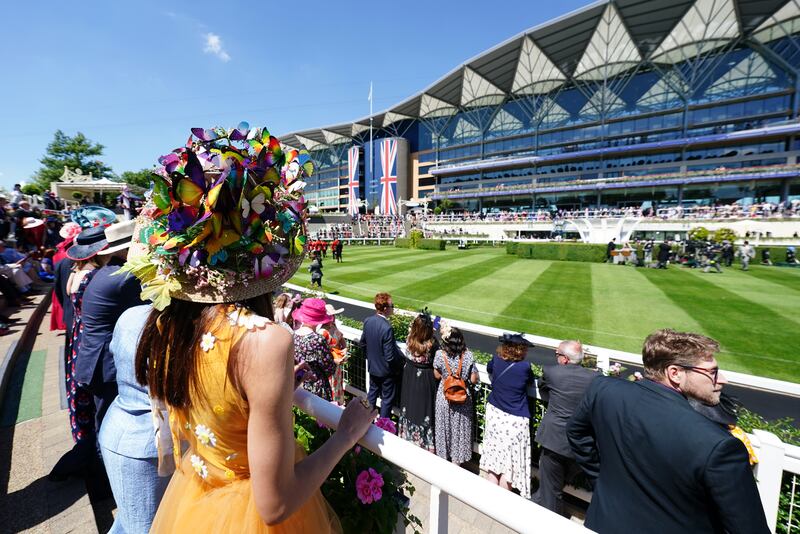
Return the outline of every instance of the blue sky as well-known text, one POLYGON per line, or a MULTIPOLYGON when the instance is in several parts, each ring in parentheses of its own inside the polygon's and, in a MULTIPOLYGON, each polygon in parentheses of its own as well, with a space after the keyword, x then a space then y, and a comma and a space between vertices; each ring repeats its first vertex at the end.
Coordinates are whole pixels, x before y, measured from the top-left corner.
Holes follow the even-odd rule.
POLYGON ((430 84, 464 61, 526 29, 588 4, 590 0, 498 0, 493 2, 410 0, 401 3, 308 1, 304 2, 158 2, 154 0, 46 2, 13 2, 6 6, 0 48, 3 52, 3 72, 0 96, 0 187, 29 180, 57 128, 72 136, 79 131, 105 146, 104 160, 117 173, 151 167, 158 156, 184 143, 192 126, 234 126, 244 119, 254 126, 266 125, 275 134, 349 121, 368 115, 367 97, 370 80, 374 80, 375 112, 388 108, 430 84))

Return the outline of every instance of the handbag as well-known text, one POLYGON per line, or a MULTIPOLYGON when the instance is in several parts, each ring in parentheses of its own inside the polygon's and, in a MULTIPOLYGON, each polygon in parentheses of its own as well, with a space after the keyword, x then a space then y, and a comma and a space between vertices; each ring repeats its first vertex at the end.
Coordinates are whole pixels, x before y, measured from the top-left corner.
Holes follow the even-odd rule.
POLYGON ((467 399, 467 390, 465 381, 461 377, 461 373, 464 353, 460 356, 456 375, 453 375, 449 362, 448 356, 444 354, 444 361, 448 374, 443 383, 443 390, 445 399, 452 404, 464 404, 467 399))

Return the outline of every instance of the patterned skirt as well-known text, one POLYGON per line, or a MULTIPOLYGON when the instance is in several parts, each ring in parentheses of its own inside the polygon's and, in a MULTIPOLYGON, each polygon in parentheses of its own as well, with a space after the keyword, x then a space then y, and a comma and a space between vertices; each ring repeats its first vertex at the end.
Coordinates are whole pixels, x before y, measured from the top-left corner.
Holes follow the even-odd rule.
POLYGON ((480 468, 485 471, 489 471, 498 475, 504 475, 513 487, 519 490, 523 497, 530 498, 531 492, 531 442, 529 418, 513 415, 497 408, 490 403, 486 403, 484 439, 481 450, 480 468))

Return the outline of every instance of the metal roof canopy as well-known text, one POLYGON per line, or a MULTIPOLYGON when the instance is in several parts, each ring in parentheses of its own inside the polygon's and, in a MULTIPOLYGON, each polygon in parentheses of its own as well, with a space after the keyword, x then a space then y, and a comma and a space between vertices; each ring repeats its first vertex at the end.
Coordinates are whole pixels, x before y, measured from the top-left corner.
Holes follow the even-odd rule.
MULTIPOLYGON (((390 108, 372 116, 376 128, 383 124, 385 115, 389 114, 388 125, 399 115, 420 119, 420 113, 430 112, 430 106, 420 109, 424 94, 441 101, 452 107, 448 112, 453 112, 469 105, 464 96, 472 91, 473 105, 479 102, 495 103, 500 92, 510 95, 532 93, 531 86, 514 86, 519 64, 523 64, 523 49, 530 53, 530 40, 546 59, 541 59, 532 65, 553 72, 549 62, 563 75, 569 77, 587 72, 576 73, 598 28, 607 35, 605 41, 615 45, 614 35, 608 32, 614 28, 600 27, 605 23, 622 24, 639 55, 647 59, 669 39, 688 39, 686 31, 678 28, 686 17, 709 5, 732 3, 741 34, 747 36, 792 0, 600 0, 587 6, 525 31, 466 61, 423 90, 390 108), (474 88, 464 88, 465 78, 475 80, 475 73, 488 83, 479 84, 485 98, 474 94, 474 88), (609 12, 609 8, 616 13, 612 16, 609 12)), ((362 133, 370 118, 366 116, 350 122, 286 134, 280 137, 284 143, 295 146, 299 145, 298 135, 313 142, 314 146, 327 145, 322 129, 349 138, 362 133)), ((540 92, 554 88, 553 81, 570 82, 569 78, 560 81, 556 74, 540 92)), ((627 61, 634 57, 633 49, 629 48, 625 58, 615 58, 627 61)), ((536 77, 528 72, 528 81, 536 81, 536 77)), ((596 52, 589 63, 596 64, 597 58, 596 52)), ((622 66, 606 72, 616 74, 622 66)), ((616 59, 606 53, 606 59, 616 59)))

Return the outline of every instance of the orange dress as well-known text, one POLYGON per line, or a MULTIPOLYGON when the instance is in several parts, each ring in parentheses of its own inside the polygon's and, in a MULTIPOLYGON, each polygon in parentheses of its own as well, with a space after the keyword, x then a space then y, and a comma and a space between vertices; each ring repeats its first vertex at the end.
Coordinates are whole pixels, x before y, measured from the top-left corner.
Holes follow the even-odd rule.
MULTIPOLYGON (((249 406, 227 377, 227 364, 231 348, 249 330, 264 327, 269 321, 244 309, 229 305, 220 305, 217 319, 203 337, 199 351, 199 369, 202 387, 192 400, 192 407, 188 409, 168 409, 177 468, 162 499, 151 529, 153 533, 169 533, 184 532, 194 534, 207 533, 324 533, 341 531, 338 519, 318 490, 295 514, 281 524, 269 527, 260 517, 253 496, 248 460, 247 434, 249 406), (188 446, 181 458, 181 441, 188 446)), ((295 461, 300 461, 305 454, 297 443, 295 461)))

